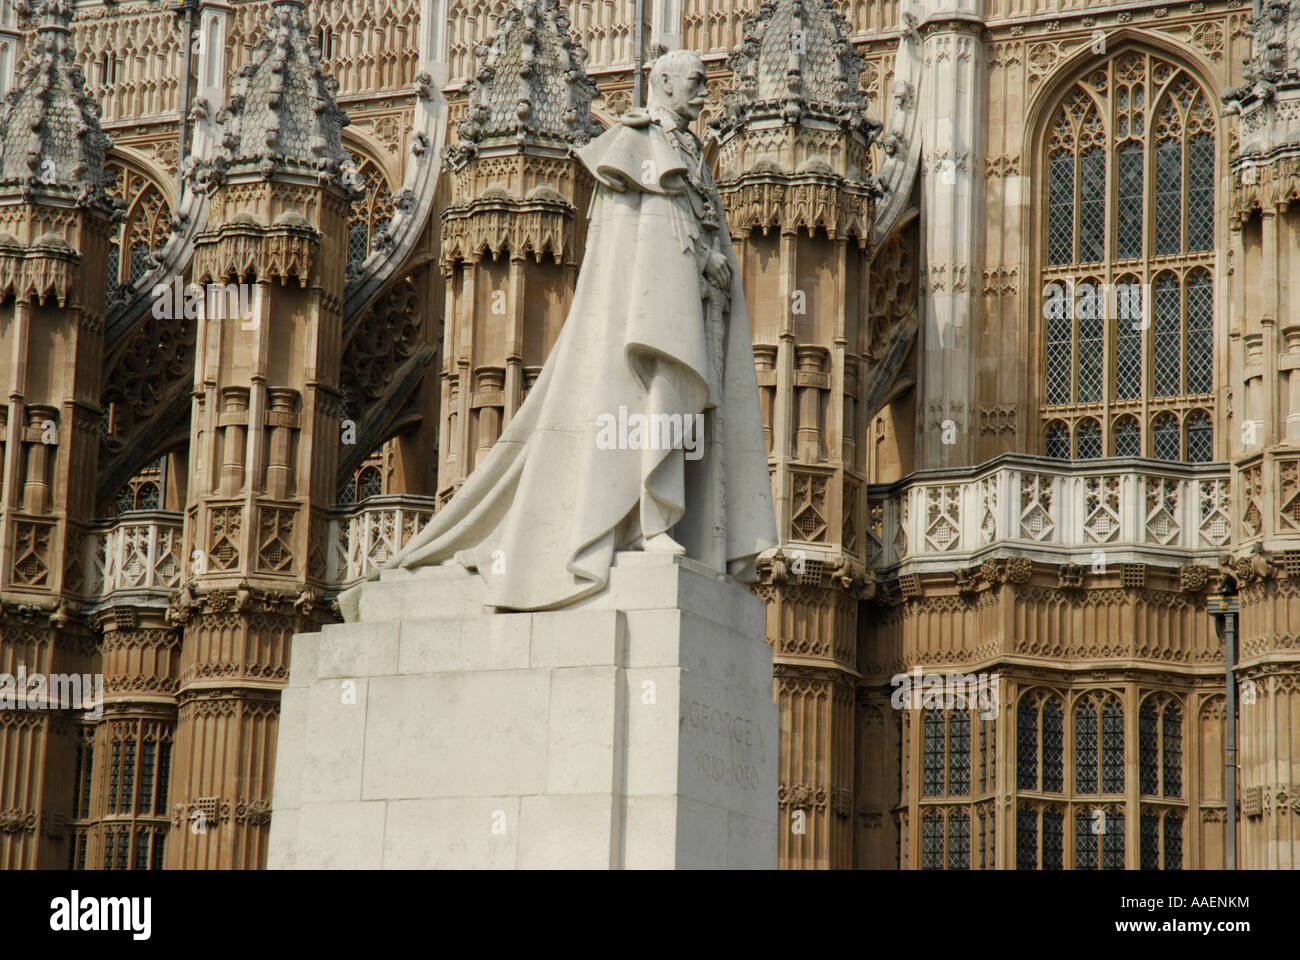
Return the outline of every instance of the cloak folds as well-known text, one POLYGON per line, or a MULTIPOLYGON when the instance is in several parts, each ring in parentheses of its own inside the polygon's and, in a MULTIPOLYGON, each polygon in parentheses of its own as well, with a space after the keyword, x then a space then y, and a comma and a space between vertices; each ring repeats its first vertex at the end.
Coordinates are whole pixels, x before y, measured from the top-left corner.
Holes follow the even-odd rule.
MULTIPOLYGON (((568 318, 532 390, 487 456, 453 498, 386 566, 412 568, 457 559, 488 581, 487 604, 515 610, 546 609, 574 601, 605 588, 613 555, 636 509, 647 537, 684 520, 672 533, 698 559, 695 545, 708 541, 718 518, 694 507, 702 493, 691 488, 716 482, 716 449, 703 438, 709 467, 684 466, 681 452, 664 449, 600 449, 601 416, 666 413, 684 417, 704 412, 710 404, 709 363, 697 246, 710 241, 695 214, 684 178, 685 162, 658 124, 634 127, 621 122, 578 153, 597 179, 585 254, 568 318)), ((735 570, 777 542, 749 327, 738 269, 724 223, 718 232, 731 266, 730 307, 721 393, 727 562, 735 570)))

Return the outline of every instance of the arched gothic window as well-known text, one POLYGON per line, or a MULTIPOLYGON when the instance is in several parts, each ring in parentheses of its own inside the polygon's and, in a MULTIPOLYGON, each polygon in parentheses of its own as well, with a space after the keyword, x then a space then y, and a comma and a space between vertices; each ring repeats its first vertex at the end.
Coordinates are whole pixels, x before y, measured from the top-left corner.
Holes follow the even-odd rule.
POLYGON ((1042 170, 1042 335, 1044 452, 1053 457, 1148 456, 1173 460, 1210 460, 1213 455, 1213 341, 1215 118, 1206 89, 1183 69, 1150 53, 1130 50, 1120 52, 1068 90, 1051 116, 1042 170))
POLYGON ((1064 733, 1062 705, 1059 697, 1044 691, 1032 691, 1021 698, 1017 711, 1017 742, 1016 746, 1017 768, 1017 790, 1060 793, 1063 788, 1064 733))
POLYGON ((1169 697, 1152 696, 1144 700, 1139 711, 1139 772, 1142 795, 1178 798, 1182 793, 1182 715, 1180 705, 1169 697))
POLYGON ((922 817, 922 836, 921 869, 933 869, 965 870, 970 868, 970 811, 964 807, 956 807, 946 814, 942 808, 927 808, 922 817))
POLYGON ((151 254, 161 248, 169 238, 172 212, 160 188, 141 172, 120 162, 109 159, 105 169, 117 178, 109 193, 125 201, 126 218, 111 239, 106 266, 106 294, 110 305, 121 299, 120 286, 137 284, 148 271, 148 261, 151 254))
POLYGON ((1124 789, 1124 725, 1123 708, 1113 694, 1090 694, 1076 703, 1074 723, 1075 759, 1075 792, 1081 794, 1101 794, 1122 793, 1124 789))
POLYGON ((365 191, 364 195, 352 203, 348 229, 348 263, 362 263, 375 248, 377 232, 388 225, 394 214, 393 198, 384 175, 370 159, 359 163, 356 171, 357 185, 365 191))
POLYGON ((924 723, 924 769, 923 797, 970 796, 970 770, 971 722, 969 713, 963 710, 944 711, 931 709, 926 711, 924 723))

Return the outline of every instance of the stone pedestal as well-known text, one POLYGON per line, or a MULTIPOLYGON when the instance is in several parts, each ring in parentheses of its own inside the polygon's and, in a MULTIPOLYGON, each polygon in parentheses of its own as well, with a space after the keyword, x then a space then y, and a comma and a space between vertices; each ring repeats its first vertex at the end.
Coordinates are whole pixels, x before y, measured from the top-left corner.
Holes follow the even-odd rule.
POLYGON ((776 868, 778 711, 772 697, 772 654, 764 639, 764 606, 744 588, 683 557, 630 552, 616 555, 608 590, 562 611, 496 614, 481 605, 483 582, 459 567, 386 572, 362 591, 359 621, 296 637, 280 721, 269 857, 270 868, 776 868))

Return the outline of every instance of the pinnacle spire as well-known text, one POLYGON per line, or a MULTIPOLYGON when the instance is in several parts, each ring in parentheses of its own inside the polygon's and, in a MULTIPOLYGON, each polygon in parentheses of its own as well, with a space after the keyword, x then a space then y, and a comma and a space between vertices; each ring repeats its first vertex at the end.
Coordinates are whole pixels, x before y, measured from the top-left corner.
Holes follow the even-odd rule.
POLYGON ((17 72, 16 82, 0 107, 0 191, 20 190, 26 198, 36 193, 73 198, 79 206, 94 205, 108 209, 113 205, 106 193, 105 155, 112 142, 101 130, 99 106, 85 93, 84 76, 76 62, 70 26, 74 8, 71 0, 43 0, 38 4, 20 3, 19 11, 41 17, 26 59, 17 72))
POLYGON ((489 42, 477 45, 478 72, 465 88, 469 98, 468 114, 458 127, 461 142, 443 152, 445 161, 454 166, 462 164, 483 146, 536 144, 554 147, 583 146, 598 129, 590 119, 590 103, 596 88, 585 72, 586 51, 570 37, 568 16, 556 0, 516 0, 502 15, 489 42))
POLYGON ((316 176, 321 183, 333 182, 348 190, 342 166, 351 156, 342 148, 341 129, 350 122, 336 101, 337 81, 321 71, 319 51, 309 38, 310 27, 301 0, 276 0, 270 11, 262 37, 232 83, 229 101, 217 117, 222 129, 221 144, 211 162, 196 164, 197 181, 211 191, 231 172, 257 170, 264 176, 280 171, 316 176))
POLYGON ((735 47, 727 63, 735 75, 735 88, 724 97, 724 114, 716 124, 723 134, 740 126, 746 120, 776 119, 795 124, 805 117, 833 121, 865 133, 877 124, 865 120, 865 101, 858 87, 863 59, 853 51, 846 22, 829 0, 769 0, 746 18, 744 41, 735 47))

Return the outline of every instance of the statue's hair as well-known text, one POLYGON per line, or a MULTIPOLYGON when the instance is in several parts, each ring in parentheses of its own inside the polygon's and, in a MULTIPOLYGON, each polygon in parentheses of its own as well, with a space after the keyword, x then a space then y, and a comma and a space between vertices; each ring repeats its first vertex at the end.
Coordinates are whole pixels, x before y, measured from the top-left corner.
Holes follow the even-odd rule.
POLYGON ((662 93, 660 76, 663 72, 672 70, 681 61, 689 60, 703 67, 702 60, 693 51, 686 49, 669 50, 656 59, 650 67, 649 84, 652 97, 662 93))

